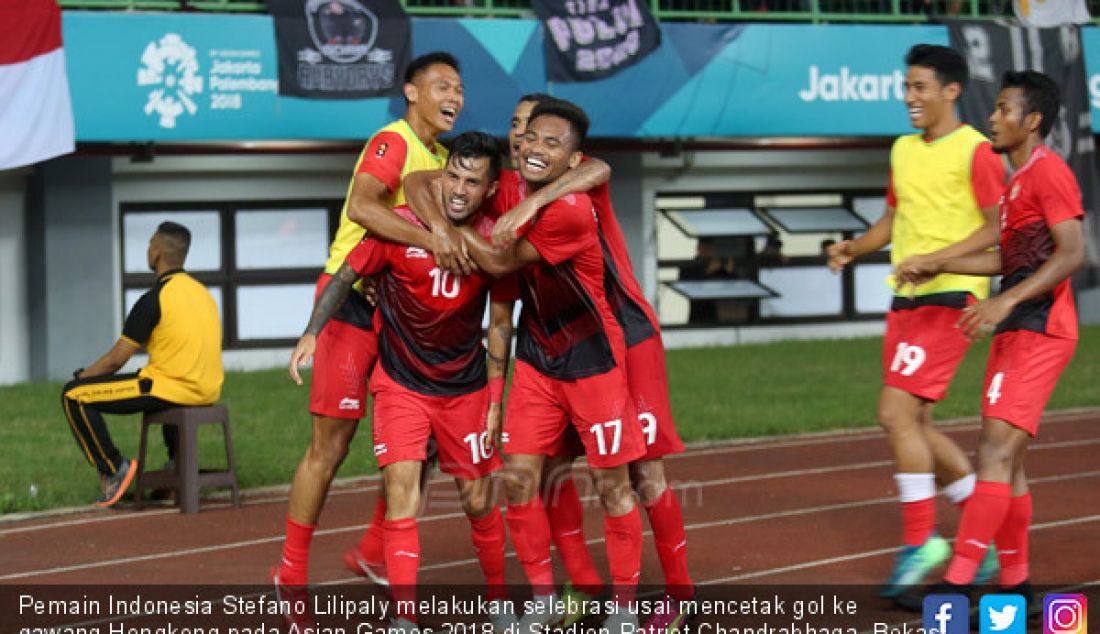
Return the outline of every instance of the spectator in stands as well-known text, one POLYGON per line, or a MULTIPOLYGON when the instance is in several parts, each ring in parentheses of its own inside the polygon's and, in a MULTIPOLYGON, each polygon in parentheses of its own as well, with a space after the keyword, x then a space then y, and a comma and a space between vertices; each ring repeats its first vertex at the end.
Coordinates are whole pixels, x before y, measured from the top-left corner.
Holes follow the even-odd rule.
POLYGON ((766 267, 784 266, 789 262, 790 258, 782 253, 783 242, 777 236, 773 235, 768 237, 764 249, 756 256, 757 266, 766 267))
MULTIPOLYGON (((74 372, 74 379, 63 387, 62 406, 71 429, 85 457, 99 472, 104 493, 95 501, 99 507, 110 507, 119 501, 130 485, 138 469, 137 460, 124 458, 112 441, 102 414, 127 414, 155 412, 179 405, 204 405, 213 403, 219 398, 224 377, 221 359, 222 334, 218 308, 207 288, 182 270, 192 238, 189 229, 175 222, 164 222, 157 229, 150 241, 147 253, 148 265, 157 275, 156 285, 137 300, 126 319, 120 337, 109 351, 89 366, 74 372), (150 356, 147 365, 136 373, 116 374, 143 345, 150 356)), ((163 426, 170 461, 174 458, 177 441, 175 427, 163 426)))

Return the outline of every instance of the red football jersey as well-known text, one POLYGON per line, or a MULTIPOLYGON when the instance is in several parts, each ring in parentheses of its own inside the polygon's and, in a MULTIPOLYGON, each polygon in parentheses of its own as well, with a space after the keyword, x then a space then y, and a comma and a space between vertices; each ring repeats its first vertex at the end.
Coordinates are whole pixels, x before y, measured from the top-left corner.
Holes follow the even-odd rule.
MULTIPOLYGON (((524 236, 539 252, 543 260, 518 272, 519 292, 523 302, 516 356, 551 378, 567 380, 602 374, 616 366, 625 353, 625 341, 622 330, 611 309, 604 288, 604 265, 595 212, 590 198, 583 194, 571 194, 558 199, 539 212, 524 236)), ((525 183, 513 171, 509 177, 502 177, 496 203, 498 211, 510 209, 526 195, 525 183)))
MULTIPOLYGON (((455 276, 438 266, 432 253, 421 249, 367 237, 351 252, 346 261, 361 276, 379 275, 378 318, 381 322, 379 356, 385 370, 399 384, 420 393, 430 395, 456 395, 474 392, 486 384, 485 352, 482 343, 482 323, 488 291, 493 284, 492 279, 479 273, 467 276, 455 276)), ((479 214, 473 221, 475 229, 484 236, 490 236, 494 220, 479 214)), ((406 206, 398 206, 394 211, 411 222, 422 225, 406 206)), ((514 299, 507 295, 501 301, 514 299)), ((504 291, 507 281, 500 285, 504 291)))
MULTIPOLYGON (((1002 291, 1011 288, 1030 276, 1049 259, 1056 247, 1050 228, 1064 221, 1080 219, 1083 215, 1081 196, 1077 182, 1071 170, 1061 157, 1047 147, 1040 145, 1034 149, 1026 163, 1014 174, 1002 199, 1001 224, 1002 291)), ((1074 339, 1078 338, 1076 310, 1068 276, 1049 293, 1018 305, 1007 319, 999 325, 996 331, 1029 330, 1060 338, 1074 339)))

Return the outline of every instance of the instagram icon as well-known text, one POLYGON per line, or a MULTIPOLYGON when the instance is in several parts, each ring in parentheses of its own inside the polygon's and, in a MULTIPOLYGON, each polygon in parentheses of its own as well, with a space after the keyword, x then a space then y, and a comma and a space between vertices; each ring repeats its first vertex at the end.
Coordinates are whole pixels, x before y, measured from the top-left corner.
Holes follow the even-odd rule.
POLYGON ((1044 634, 1087 634, 1087 603, 1085 595, 1075 594, 1047 594, 1044 598, 1044 634))

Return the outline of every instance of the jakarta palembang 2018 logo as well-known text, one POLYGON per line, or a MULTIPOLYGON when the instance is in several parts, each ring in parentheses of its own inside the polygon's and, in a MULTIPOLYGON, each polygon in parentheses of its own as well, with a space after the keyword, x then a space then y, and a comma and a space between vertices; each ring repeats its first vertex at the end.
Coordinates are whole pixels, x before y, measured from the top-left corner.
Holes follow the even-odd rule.
POLYGON ((199 73, 200 69, 196 50, 185 42, 178 34, 168 33, 157 42, 149 42, 141 57, 142 66, 137 73, 137 85, 151 87, 144 109, 147 115, 158 115, 160 127, 170 129, 175 128, 178 117, 185 113, 193 116, 199 108, 192 96, 203 92, 203 78, 199 73))
POLYGON ((370 52, 378 33, 378 17, 357 0, 308 0, 305 5, 305 12, 311 39, 322 55, 335 62, 344 64, 357 62, 370 52))

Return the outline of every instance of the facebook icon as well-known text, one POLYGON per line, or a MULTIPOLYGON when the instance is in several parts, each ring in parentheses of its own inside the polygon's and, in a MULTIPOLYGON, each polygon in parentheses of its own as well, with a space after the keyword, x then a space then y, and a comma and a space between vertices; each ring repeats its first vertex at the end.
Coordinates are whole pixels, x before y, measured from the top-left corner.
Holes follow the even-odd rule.
POLYGON ((927 634, 968 634, 970 630, 969 615, 969 598, 960 594, 933 594, 925 597, 923 601, 923 628, 927 634))

